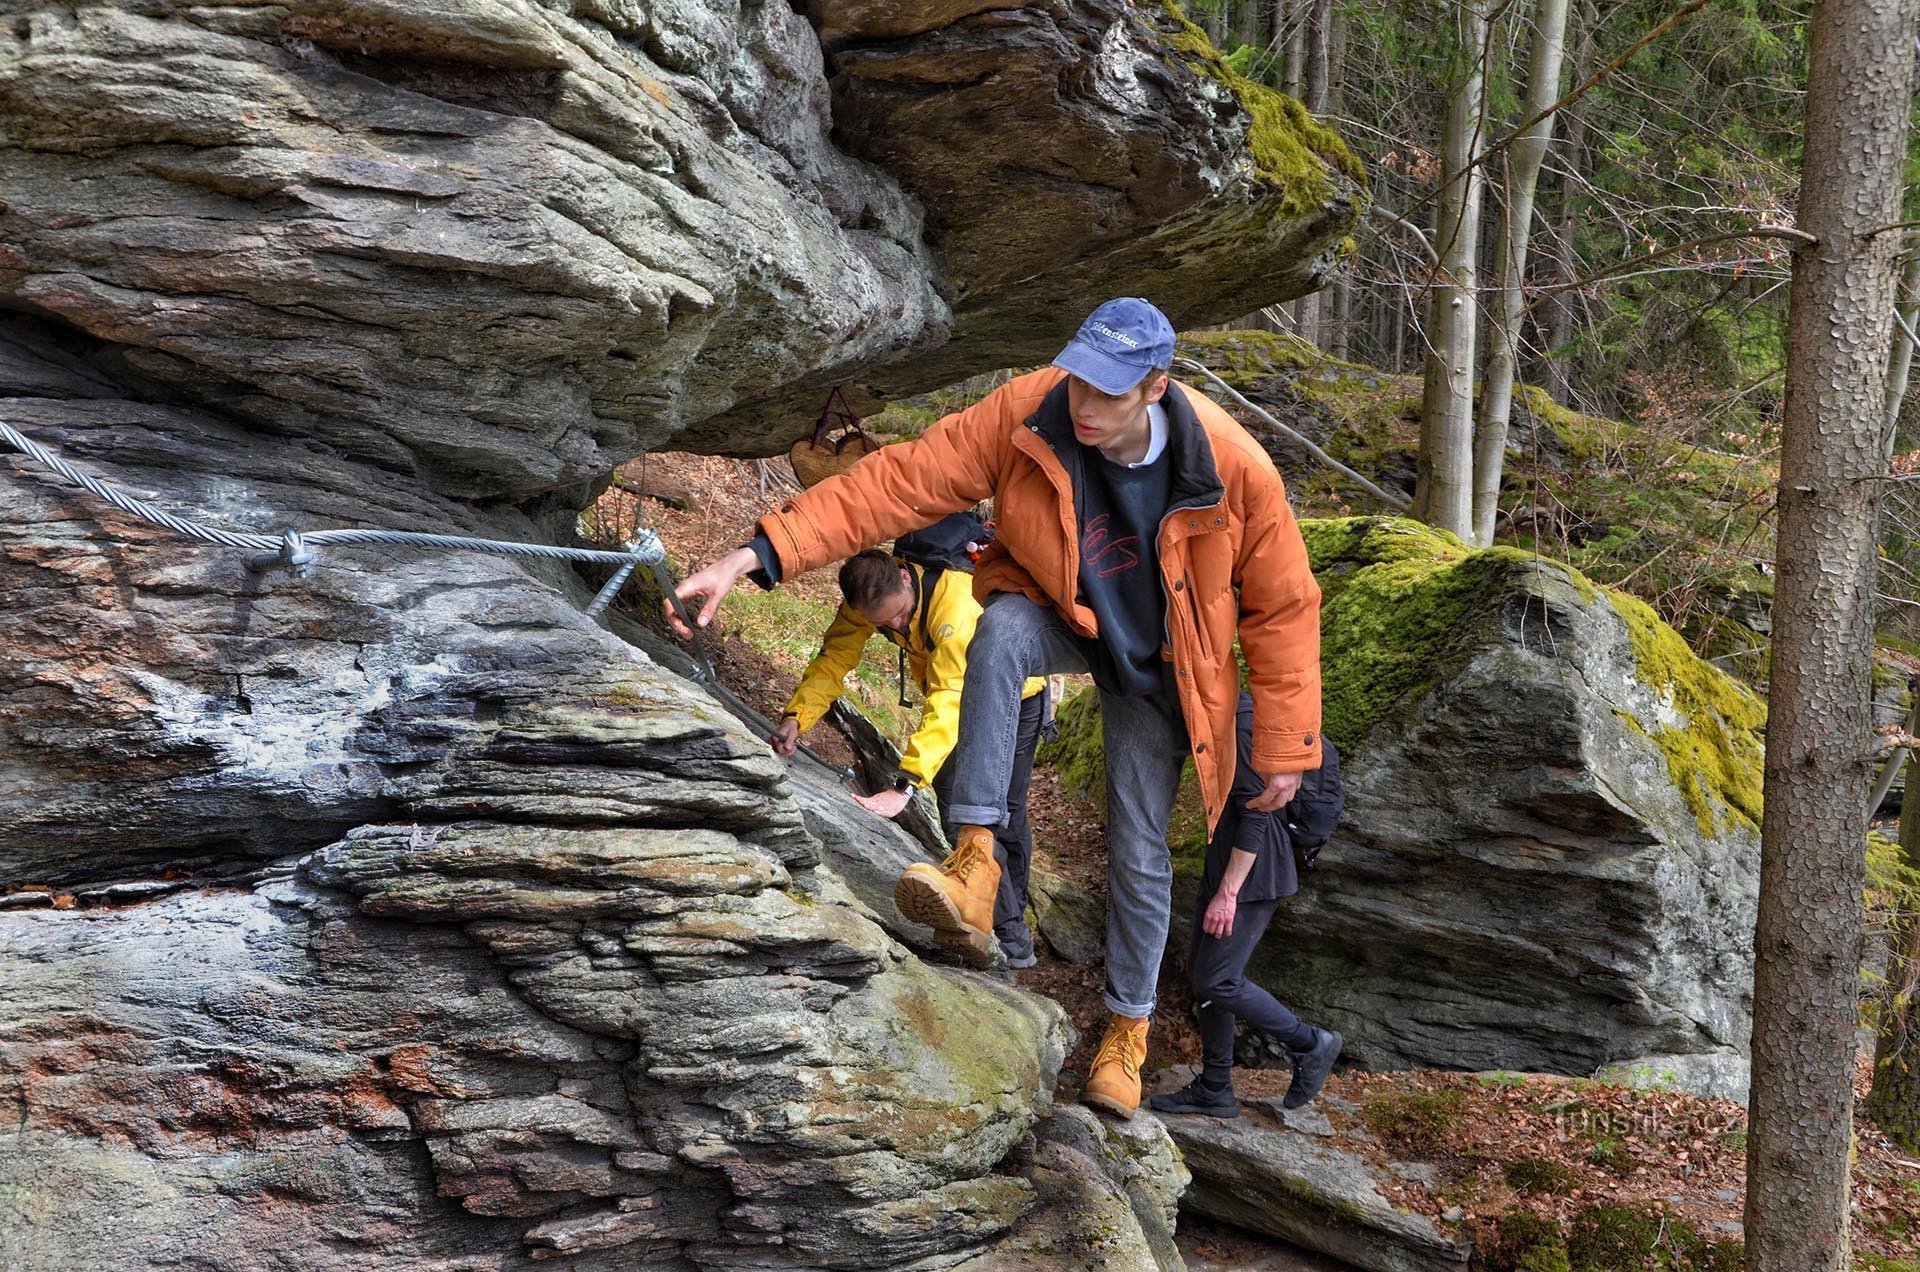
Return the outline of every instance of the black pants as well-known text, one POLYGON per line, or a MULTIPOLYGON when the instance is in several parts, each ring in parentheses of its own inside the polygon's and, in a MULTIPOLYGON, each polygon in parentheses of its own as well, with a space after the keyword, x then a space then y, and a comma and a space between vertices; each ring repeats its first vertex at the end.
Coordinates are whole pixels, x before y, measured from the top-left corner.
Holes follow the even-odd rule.
MULTIPOLYGON (((1028 903, 1031 862, 1031 834, 1028 816, 1028 796, 1033 762, 1043 724, 1047 690, 1022 700, 1012 767, 1006 795, 1007 823, 996 830, 996 855, 1002 870, 993 916, 996 937, 1022 948, 1032 940, 1023 916, 1028 903)), ((959 831, 949 815, 949 794, 955 774, 951 763, 943 763, 932 784, 944 829, 951 842, 959 831)))
POLYGON ((1240 1018, 1294 1052, 1312 1048, 1316 1036, 1298 1017, 1266 990, 1244 978, 1245 969, 1280 902, 1273 900, 1238 903, 1231 934, 1219 939, 1205 933, 1201 924, 1212 893, 1203 888, 1194 913, 1188 960, 1206 1072, 1214 1078, 1224 1077, 1232 1068, 1235 1021, 1240 1018))

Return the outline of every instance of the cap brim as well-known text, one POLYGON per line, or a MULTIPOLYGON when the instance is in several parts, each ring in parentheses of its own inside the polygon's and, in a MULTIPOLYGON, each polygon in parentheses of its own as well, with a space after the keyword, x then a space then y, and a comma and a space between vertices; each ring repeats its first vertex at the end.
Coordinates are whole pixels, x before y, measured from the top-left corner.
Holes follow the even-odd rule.
POLYGON ((1069 343, 1053 361, 1054 365, 1087 382, 1107 394, 1117 396, 1129 392, 1145 379, 1152 369, 1123 361, 1087 344, 1076 341, 1069 343))

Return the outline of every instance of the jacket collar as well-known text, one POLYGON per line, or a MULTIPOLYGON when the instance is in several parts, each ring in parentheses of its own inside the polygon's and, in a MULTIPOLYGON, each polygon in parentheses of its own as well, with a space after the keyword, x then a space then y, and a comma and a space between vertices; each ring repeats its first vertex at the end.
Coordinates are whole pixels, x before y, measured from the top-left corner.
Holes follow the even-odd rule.
MULTIPOLYGON (((1181 386, 1170 379, 1161 403, 1169 420, 1166 456, 1171 464, 1170 507, 1213 506, 1225 496, 1216 465, 1211 441, 1181 386)), ((1063 374, 1027 422, 1028 427, 1042 437, 1076 479, 1085 448, 1074 437, 1068 403, 1068 377, 1063 374)))

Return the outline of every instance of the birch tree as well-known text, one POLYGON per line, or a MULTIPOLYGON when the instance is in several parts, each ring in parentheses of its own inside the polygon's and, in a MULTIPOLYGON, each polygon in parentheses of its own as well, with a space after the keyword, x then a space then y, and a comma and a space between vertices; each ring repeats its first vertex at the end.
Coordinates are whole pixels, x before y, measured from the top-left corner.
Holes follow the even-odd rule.
POLYGON ((1555 123, 1548 111, 1558 101, 1569 0, 1538 0, 1533 16, 1526 95, 1521 118, 1535 121, 1509 147, 1503 162, 1505 196, 1494 266, 1494 308, 1490 348, 1483 382, 1481 414, 1474 441, 1473 533, 1470 542, 1483 547, 1493 542, 1525 306, 1524 288, 1536 189, 1555 123))
POLYGON ((1477 159, 1485 140, 1485 61, 1493 0, 1459 0, 1453 6, 1452 64, 1442 143, 1443 184, 1436 200, 1434 241, 1439 260, 1429 298, 1421 432, 1414 514, 1469 541, 1472 537, 1473 385, 1475 362, 1478 230, 1484 181, 1477 159))

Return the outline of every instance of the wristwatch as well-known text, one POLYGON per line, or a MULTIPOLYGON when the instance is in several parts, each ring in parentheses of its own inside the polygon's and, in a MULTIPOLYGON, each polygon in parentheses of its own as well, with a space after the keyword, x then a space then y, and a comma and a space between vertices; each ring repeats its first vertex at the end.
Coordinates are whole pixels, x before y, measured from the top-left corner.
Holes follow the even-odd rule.
POLYGON ((893 778, 891 785, 892 792, 904 794, 910 792, 913 788, 914 782, 912 777, 904 771, 897 771, 893 778))

